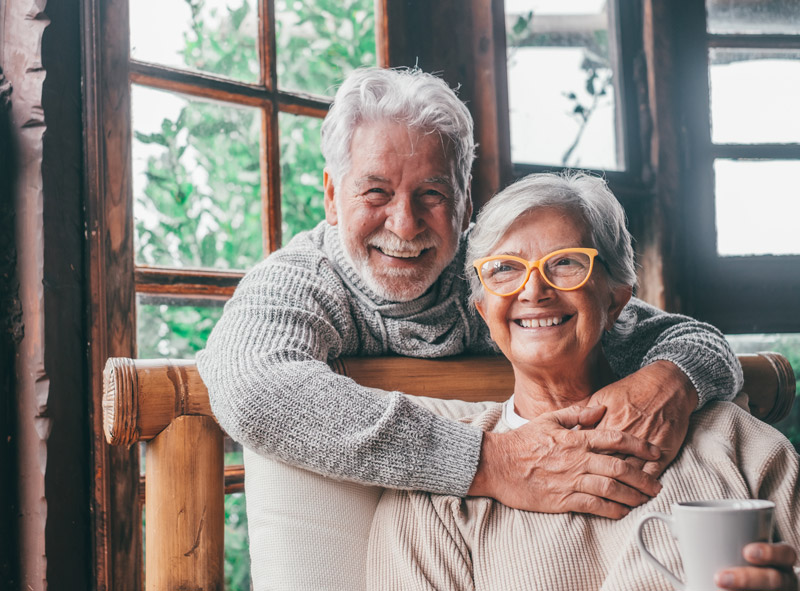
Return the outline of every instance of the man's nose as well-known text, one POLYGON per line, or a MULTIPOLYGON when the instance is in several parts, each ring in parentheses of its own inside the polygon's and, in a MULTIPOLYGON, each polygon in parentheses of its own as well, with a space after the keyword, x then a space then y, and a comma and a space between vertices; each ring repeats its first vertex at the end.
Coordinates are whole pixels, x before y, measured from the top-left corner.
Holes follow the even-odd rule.
POLYGON ((544 280, 538 268, 534 268, 531 272, 525 284, 519 293, 518 298, 523 301, 541 301, 552 296, 553 288, 544 280))
POLYGON ((409 196, 396 194, 388 206, 385 227, 401 239, 410 241, 417 237, 424 229, 424 222, 421 216, 414 206, 413 199, 409 196))

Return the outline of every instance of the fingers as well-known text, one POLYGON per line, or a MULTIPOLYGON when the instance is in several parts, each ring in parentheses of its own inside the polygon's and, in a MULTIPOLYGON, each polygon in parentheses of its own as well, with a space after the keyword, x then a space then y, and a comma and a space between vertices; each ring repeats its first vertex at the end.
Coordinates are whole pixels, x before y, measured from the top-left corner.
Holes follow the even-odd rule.
POLYGON ((661 454, 659 448, 639 438, 620 431, 606 430, 589 431, 581 432, 585 438, 590 450, 599 453, 620 453, 626 455, 634 456, 647 461, 658 460, 661 454))
POLYGON ((746 546, 743 550, 743 556, 750 563, 759 566, 751 566, 726 569, 716 574, 715 579, 716 584, 724 589, 741 590, 747 590, 756 589, 769 591, 776 590, 788 590, 795 591, 798 587, 798 581, 792 567, 797 559, 797 553, 789 544, 780 543, 776 544, 754 543, 746 546))
POLYGON ((588 407, 573 406, 551 412, 547 416, 563 427, 568 429, 572 429, 576 427, 591 428, 595 426, 602 418, 606 410, 606 406, 596 406, 588 407))
MULTIPOLYGON (((646 496, 642 498, 638 497, 634 498, 629 496, 625 499, 620 497, 621 489, 614 488, 609 484, 604 485, 609 491, 610 495, 594 492, 593 493, 618 502, 622 502, 630 506, 637 506, 645 502, 660 492, 662 485, 653 477, 625 461, 617 458, 603 455, 594 455, 590 460, 588 467, 590 473, 604 478, 621 486, 624 485, 646 496)), ((591 492, 585 490, 581 492, 591 492)))
POLYGON ((646 462, 639 458, 629 456, 624 458, 626 462, 632 467, 639 470, 643 470, 645 473, 649 474, 655 478, 656 478, 661 474, 653 473, 652 468, 648 471, 648 467, 658 463, 656 462, 646 462))
POLYGON ((583 493, 573 493, 565 500, 562 512, 569 512, 584 513, 612 519, 619 519, 626 516, 631 510, 628 506, 613 502, 603 498, 583 493))
POLYGON ((761 567, 739 567, 724 570, 715 575, 715 584, 723 589, 738 590, 779 591, 797 591, 797 579, 793 572, 761 567))
POLYGON ((578 485, 580 492, 601 498, 605 500, 630 507, 636 507, 648 501, 651 497, 633 488, 611 478, 590 474, 581 478, 578 485))
POLYGON ((637 463, 641 462, 641 469, 646 473, 656 478, 660 477, 666 468, 667 462, 663 461, 653 461, 643 462, 637 458, 627 458, 637 463))
POLYGON ((743 550, 743 557, 752 564, 760 566, 766 566, 790 568, 794 565, 797 559, 797 553, 793 547, 784 543, 767 544, 769 543, 753 543, 747 545, 743 550))

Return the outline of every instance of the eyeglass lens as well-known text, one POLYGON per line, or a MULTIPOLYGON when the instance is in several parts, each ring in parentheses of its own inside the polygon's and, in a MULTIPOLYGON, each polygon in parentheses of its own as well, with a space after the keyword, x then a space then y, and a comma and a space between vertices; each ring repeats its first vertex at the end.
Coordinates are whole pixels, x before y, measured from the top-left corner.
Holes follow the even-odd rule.
MULTIPOLYGON (((558 288, 567 289, 577 286, 586 278, 591 268, 591 257, 585 253, 573 252, 555 254, 541 263, 539 270, 548 282, 558 288)), ((527 266, 519 260, 500 258, 488 261, 481 266, 481 276, 484 282, 489 289, 501 295, 511 293, 521 287, 527 275, 527 266)))

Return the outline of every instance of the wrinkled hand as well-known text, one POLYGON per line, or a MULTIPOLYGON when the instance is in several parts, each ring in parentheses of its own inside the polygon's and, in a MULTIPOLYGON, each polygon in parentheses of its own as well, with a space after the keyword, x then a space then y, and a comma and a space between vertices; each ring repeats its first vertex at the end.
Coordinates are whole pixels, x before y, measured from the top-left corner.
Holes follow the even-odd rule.
POLYGON ((786 591, 795 591, 799 589, 797 572, 792 568, 798 559, 797 552, 787 544, 754 543, 746 546, 743 550, 745 560, 755 566, 738 567, 727 569, 719 572, 715 577, 715 584, 723 589, 763 591, 769 590, 786 591))
POLYGON ((657 448, 634 436, 617 431, 590 428, 596 426, 605 411, 604 407, 581 408, 576 406, 544 414, 518 429, 503 434, 485 433, 478 470, 469 491, 472 496, 490 496, 512 508, 551 513, 578 512, 613 518, 622 518, 634 507, 646 502, 660 490, 661 486, 653 477, 612 454, 634 456, 644 461, 658 459, 659 453, 657 448), (590 430, 570 430, 577 425, 590 430))
POLYGON ((696 409, 698 401, 696 390, 686 375, 676 365, 666 361, 657 361, 624 378, 601 389, 592 396, 590 404, 607 406, 607 412, 599 424, 599 428, 623 431, 654 444, 662 451, 658 460, 645 463, 636 458, 628 458, 629 463, 656 477, 660 476, 679 451, 687 432, 691 413, 696 409))

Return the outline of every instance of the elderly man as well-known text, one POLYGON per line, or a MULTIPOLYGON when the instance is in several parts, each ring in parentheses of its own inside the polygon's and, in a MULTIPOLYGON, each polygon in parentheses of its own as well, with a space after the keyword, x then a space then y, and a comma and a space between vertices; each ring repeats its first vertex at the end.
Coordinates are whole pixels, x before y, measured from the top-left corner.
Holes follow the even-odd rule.
MULTIPOLYGON (((449 494, 491 496, 511 507, 542 511, 577 511, 618 518, 660 490, 655 477, 675 455, 686 432, 690 412, 709 399, 729 397, 741 386, 741 369, 722 336, 711 327, 681 316, 667 315, 635 299, 627 308, 638 324, 632 336, 606 335, 602 343, 616 375, 627 377, 594 394, 594 403, 608 406, 599 430, 570 430, 575 426, 593 427, 600 412, 573 409, 507 434, 483 434, 479 428, 435 416, 396 391, 382 396, 332 372, 326 363, 340 356, 396 354, 429 358, 493 350, 480 320, 469 308, 464 277, 464 251, 471 215, 470 172, 474 156, 473 123, 467 108, 441 79, 421 72, 366 69, 354 72, 342 85, 322 126, 322 150, 327 162, 323 177, 326 220, 256 266, 243 279, 197 361, 219 423, 235 439, 251 449, 319 473, 384 486, 449 494), (609 453, 635 456, 638 460, 620 464, 609 453)), ((576 321, 574 317, 528 319, 540 325, 576 321)))

